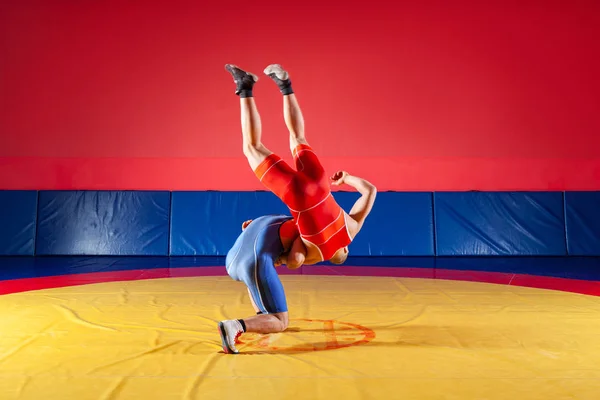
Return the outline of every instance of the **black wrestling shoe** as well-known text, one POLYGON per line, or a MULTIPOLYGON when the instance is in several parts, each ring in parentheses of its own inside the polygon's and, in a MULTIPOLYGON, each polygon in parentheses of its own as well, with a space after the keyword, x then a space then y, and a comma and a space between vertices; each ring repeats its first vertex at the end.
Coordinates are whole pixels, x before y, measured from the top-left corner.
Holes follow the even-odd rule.
POLYGON ((247 72, 232 64, 226 64, 225 68, 232 76, 236 85, 236 89, 235 94, 241 97, 252 97, 252 92, 253 86, 258 80, 258 76, 251 73, 247 72))
POLYGON ((278 86, 282 94, 287 95, 294 93, 291 86, 291 81, 288 72, 283 69, 281 65, 277 64, 272 64, 265 68, 264 73, 272 79, 278 86))

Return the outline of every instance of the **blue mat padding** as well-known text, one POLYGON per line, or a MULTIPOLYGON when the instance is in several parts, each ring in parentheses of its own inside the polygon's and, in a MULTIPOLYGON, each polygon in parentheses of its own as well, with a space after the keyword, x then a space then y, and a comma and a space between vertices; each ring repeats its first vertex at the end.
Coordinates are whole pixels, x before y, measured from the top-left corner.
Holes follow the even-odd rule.
POLYGON ((565 230, 563 199, 563 193, 559 192, 447 192, 434 194, 436 246, 438 256, 520 256, 555 256, 566 255, 565 230))
POLYGON ((39 196, 39 209, 36 248, 36 255, 127 255, 168 256, 170 192, 132 191, 40 191, 39 196))
POLYGON ((208 255, 226 255, 238 236, 241 232, 241 226, 244 221, 268 214, 279 214, 290 215, 287 208, 280 199, 270 192, 172 192, 171 222, 171 248, 170 255, 175 256, 208 255))
MULTIPOLYGON (((284 204, 270 192, 243 192, 77 191, 0 191, 0 256, 224 256, 241 231, 241 222, 267 214, 290 214, 284 204)), ((370 215, 349 249, 351 257, 457 256, 600 256, 600 192, 380 192, 370 215)), ((334 192, 334 197, 348 213, 360 195, 355 192, 334 192)))
POLYGON ((600 192, 565 192, 566 235, 567 246, 569 255, 584 256, 600 256, 600 192))
MULTIPOLYGON (((171 239, 171 256, 200 255, 225 255, 241 231, 241 222, 267 214, 290 214, 284 204, 270 192, 174 192, 172 198, 171 239)), ((433 244, 433 217, 431 193, 398 193, 391 192, 378 194, 377 204, 358 235, 350 247, 351 254, 357 256, 379 255, 392 256, 421 256, 434 255, 433 244)), ((334 197, 348 213, 360 195, 355 192, 335 192, 334 197)))
POLYGON ((37 191, 0 191, 0 256, 23 256, 34 255, 37 206, 37 191))
MULTIPOLYGON (((354 256, 434 256, 433 214, 432 193, 408 192, 383 192, 377 194, 375 205, 359 233, 349 247, 350 254, 354 256)), ((349 213, 352 207, 360 195, 355 192, 337 192, 333 195, 343 209, 349 213)))
POLYGON ((512 257, 436 257, 436 269, 464 270, 507 273, 541 276, 545 276, 572 279, 600 281, 600 258, 584 257, 512 257))

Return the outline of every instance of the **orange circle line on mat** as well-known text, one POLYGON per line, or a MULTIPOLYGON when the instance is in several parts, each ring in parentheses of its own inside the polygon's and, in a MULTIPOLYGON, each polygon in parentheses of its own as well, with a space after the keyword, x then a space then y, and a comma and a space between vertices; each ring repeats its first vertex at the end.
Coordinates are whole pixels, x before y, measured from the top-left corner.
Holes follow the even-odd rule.
POLYGON ((365 344, 371 342, 376 336, 375 332, 371 329, 357 324, 334 320, 327 320, 298 318, 290 321, 319 322, 323 324, 323 333, 325 337, 325 347, 317 347, 309 343, 305 346, 273 346, 270 342, 270 338, 266 336, 257 341, 246 343, 238 339, 239 344, 247 344, 248 346, 265 350, 280 351, 282 350, 291 352, 296 351, 317 351, 338 349, 365 344), (356 335, 358 339, 354 341, 341 343, 338 340, 338 334, 336 334, 334 326, 336 324, 348 326, 357 330, 356 335))

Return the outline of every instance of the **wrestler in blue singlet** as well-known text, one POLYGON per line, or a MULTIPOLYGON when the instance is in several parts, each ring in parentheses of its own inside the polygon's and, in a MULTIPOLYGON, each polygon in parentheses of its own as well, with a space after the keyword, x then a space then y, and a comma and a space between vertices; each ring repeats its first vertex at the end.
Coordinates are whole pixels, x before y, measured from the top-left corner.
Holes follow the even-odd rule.
POLYGON ((275 260, 286 250, 282 243, 280 230, 284 223, 293 219, 289 216, 281 215, 269 215, 254 219, 239 236, 227 255, 226 260, 227 271, 231 278, 245 283, 249 290, 255 304, 263 314, 284 312, 288 311, 286 299, 283 287, 274 265, 275 260))

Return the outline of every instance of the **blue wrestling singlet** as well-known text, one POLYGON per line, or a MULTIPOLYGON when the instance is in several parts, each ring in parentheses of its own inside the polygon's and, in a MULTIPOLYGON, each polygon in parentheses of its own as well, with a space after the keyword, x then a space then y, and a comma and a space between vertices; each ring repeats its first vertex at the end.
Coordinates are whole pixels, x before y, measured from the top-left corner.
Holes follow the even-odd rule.
POLYGON ((283 223, 292 219, 290 216, 280 215, 267 215, 253 220, 239 236, 233 246, 229 251, 226 258, 226 269, 232 279, 244 282, 248 287, 253 300, 262 313, 276 313, 288 311, 286 299, 283 287, 279 277, 275 269, 274 262, 284 251, 280 238, 280 228, 283 223))

